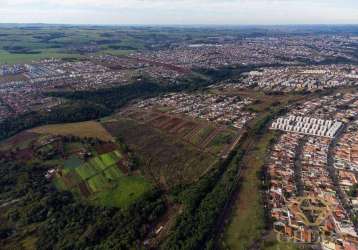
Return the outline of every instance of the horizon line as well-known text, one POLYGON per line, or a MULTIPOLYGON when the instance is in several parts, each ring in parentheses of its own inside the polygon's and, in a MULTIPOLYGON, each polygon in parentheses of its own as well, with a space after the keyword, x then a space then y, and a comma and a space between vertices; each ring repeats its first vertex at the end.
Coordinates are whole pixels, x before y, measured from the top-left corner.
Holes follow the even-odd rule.
POLYGON ((231 26, 260 26, 264 27, 285 26, 358 26, 358 23, 297 23, 275 24, 254 24, 256 23, 248 24, 211 24, 194 24, 196 23, 190 24, 154 24, 156 23, 150 24, 131 23, 125 24, 110 24, 88 23, 68 23, 34 22, 1 22, 0 20, 0 25, 51 25, 74 26, 168 26, 166 27, 175 26, 231 26))

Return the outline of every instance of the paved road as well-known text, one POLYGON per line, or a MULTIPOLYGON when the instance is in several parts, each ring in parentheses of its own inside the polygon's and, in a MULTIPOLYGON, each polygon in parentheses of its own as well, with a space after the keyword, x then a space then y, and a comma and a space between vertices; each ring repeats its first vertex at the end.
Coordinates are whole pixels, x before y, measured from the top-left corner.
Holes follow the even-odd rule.
MULTIPOLYGON (((334 151, 336 147, 338 142, 343 135, 346 130, 352 122, 343 125, 339 131, 337 133, 335 137, 331 142, 329 146, 327 160, 327 167, 331 178, 332 178, 334 185, 335 190, 343 206, 347 212, 351 219, 354 215, 353 207, 351 206, 347 196, 343 190, 341 189, 338 176, 337 177, 337 172, 334 166, 334 151)), ((356 222, 355 227, 356 232, 358 232, 358 222, 357 224, 356 222)))
POLYGON ((21 200, 19 199, 14 199, 14 200, 6 202, 0 205, 0 208, 2 208, 13 204, 21 200))
POLYGON ((304 145, 305 145, 308 139, 308 136, 305 136, 300 139, 299 138, 298 144, 295 150, 294 169, 295 179, 295 183, 297 190, 297 195, 299 196, 303 196, 304 194, 304 184, 302 178, 302 169, 303 151, 304 145))

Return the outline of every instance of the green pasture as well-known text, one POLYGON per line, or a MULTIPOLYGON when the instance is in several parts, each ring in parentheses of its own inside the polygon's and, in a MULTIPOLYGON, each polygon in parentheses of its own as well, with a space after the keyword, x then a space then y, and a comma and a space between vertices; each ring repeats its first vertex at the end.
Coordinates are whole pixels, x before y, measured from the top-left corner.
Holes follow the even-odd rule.
POLYGON ((68 51, 75 48, 79 48, 95 44, 97 44, 99 50, 96 54, 128 55, 128 54, 144 48, 143 41, 139 38, 134 38, 128 35, 126 31, 112 30, 107 30, 106 28, 88 29, 84 27, 48 27, 44 26, 39 29, 27 29, 12 27, 14 28, 0 29, 0 64, 6 64, 29 63, 33 61, 50 58, 77 58, 82 56, 78 53, 73 53, 68 51), (109 38, 105 35, 110 33, 109 38))
POLYGON ((68 159, 64 161, 64 167, 67 168, 73 169, 78 167, 83 164, 83 161, 78 157, 74 155, 71 155, 68 159))
POLYGON ((115 188, 111 189, 107 191, 97 193, 92 201, 96 204, 100 204, 105 206, 114 207, 126 207, 137 199, 145 193, 151 189, 151 184, 146 180, 142 177, 138 176, 126 176, 119 178, 115 184, 115 188))
POLYGON ((62 171, 62 176, 57 176, 54 180, 54 185, 60 190, 70 190, 77 195, 81 195, 78 185, 82 182, 86 182, 91 193, 89 200, 95 204, 114 207, 123 207, 127 206, 151 188, 151 184, 142 177, 140 176, 125 176, 118 167, 118 161, 122 158, 122 154, 117 150, 115 151, 97 156, 80 165, 77 162, 78 158, 75 156, 70 157, 66 162, 65 167, 62 171), (68 182, 75 185, 69 186, 68 182), (65 183, 65 178, 67 179, 65 183))
POLYGON ((55 49, 47 49, 35 50, 41 53, 29 54, 21 54, 10 53, 2 49, 0 49, 0 64, 9 64, 26 63, 30 63, 33 61, 37 61, 42 59, 57 58, 61 59, 62 58, 67 58, 78 57, 81 55, 77 54, 73 54, 65 53, 59 51, 55 49))

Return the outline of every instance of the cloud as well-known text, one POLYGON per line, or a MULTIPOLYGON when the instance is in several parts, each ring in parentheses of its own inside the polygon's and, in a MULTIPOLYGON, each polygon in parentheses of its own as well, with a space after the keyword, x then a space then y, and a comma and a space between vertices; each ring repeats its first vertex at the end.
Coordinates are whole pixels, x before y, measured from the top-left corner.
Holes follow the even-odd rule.
POLYGON ((0 0, 0 22, 39 22, 62 23, 88 23, 111 24, 126 24, 131 23, 142 24, 250 24, 315 23, 358 23, 358 1, 354 0, 335 0, 223 0, 60 0, 0 0))

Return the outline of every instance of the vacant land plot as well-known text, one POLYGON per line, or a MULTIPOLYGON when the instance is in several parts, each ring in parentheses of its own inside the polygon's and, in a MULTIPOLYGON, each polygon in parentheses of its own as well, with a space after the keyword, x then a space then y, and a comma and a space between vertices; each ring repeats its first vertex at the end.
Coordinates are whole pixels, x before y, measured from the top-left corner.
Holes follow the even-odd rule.
POLYGON ((116 182, 114 188, 98 193, 94 197, 93 195, 92 201, 97 204, 101 204, 105 206, 125 207, 132 203, 142 195, 146 192, 151 189, 150 183, 142 177, 138 176, 127 176, 123 177, 119 177, 116 182))
POLYGON ((143 111, 139 110, 129 111, 123 112, 122 115, 138 122, 160 130, 166 134, 170 134, 177 138, 198 148, 199 150, 208 152, 220 156, 227 155, 227 152, 232 146, 238 136, 238 132, 225 127, 217 127, 216 125, 206 121, 200 120, 195 120, 186 116, 167 113, 154 110, 147 110, 143 111))
POLYGON ((130 148, 134 150, 141 159, 142 170, 145 175, 153 180, 158 184, 169 188, 181 183, 190 183, 198 179, 206 170, 210 168, 217 159, 217 157, 183 141, 179 138, 147 125, 131 119, 122 118, 112 122, 102 123, 113 136, 121 138, 130 148))
POLYGON ((216 154, 220 153, 222 155, 227 155, 229 152, 235 145, 238 141, 241 135, 237 133, 228 129, 229 130, 225 130, 215 131, 218 133, 213 133, 211 138, 205 142, 207 144, 204 144, 207 149, 208 150, 213 153, 216 154))
POLYGON ((245 169, 243 171, 244 178, 242 180, 241 185, 230 222, 225 232, 223 245, 226 248, 242 250, 248 249, 252 246, 254 242, 260 239, 262 231, 264 228, 264 212, 260 194, 260 185, 261 181, 258 176, 264 164, 268 146, 272 138, 278 135, 272 132, 267 132, 256 144, 252 146, 254 148, 245 157, 243 161, 245 165, 245 169))
POLYGON ((203 126, 196 130, 192 131, 195 132, 190 134, 189 135, 187 138, 190 142, 196 145, 200 145, 206 141, 210 134, 214 132, 215 130, 215 128, 210 126, 203 126))
POLYGON ((30 131, 42 134, 65 135, 69 136, 70 135, 76 136, 84 138, 84 137, 93 138, 97 138, 104 141, 114 141, 114 139, 100 123, 93 121, 86 122, 74 123, 62 124, 48 125, 35 128, 30 131))
POLYGON ((16 148, 23 149, 29 146, 31 143, 32 142, 39 138, 39 135, 35 133, 28 131, 23 131, 1 142, 0 143, 0 150, 5 150, 12 149, 16 148))

